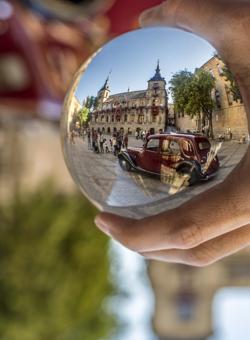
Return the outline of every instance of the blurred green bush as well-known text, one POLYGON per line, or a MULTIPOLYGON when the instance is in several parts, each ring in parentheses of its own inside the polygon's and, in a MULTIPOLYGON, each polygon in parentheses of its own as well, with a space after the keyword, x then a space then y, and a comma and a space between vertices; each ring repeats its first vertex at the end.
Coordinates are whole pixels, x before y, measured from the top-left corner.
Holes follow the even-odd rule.
POLYGON ((82 339, 93 340, 109 338, 116 325, 115 318, 106 311, 105 300, 115 292, 109 277, 108 239, 95 228, 93 221, 96 210, 79 194, 66 195, 56 194, 50 182, 34 193, 27 194, 20 199, 0 207, 0 228, 1 232, 0 243, 0 338, 6 340, 78 340, 82 339))

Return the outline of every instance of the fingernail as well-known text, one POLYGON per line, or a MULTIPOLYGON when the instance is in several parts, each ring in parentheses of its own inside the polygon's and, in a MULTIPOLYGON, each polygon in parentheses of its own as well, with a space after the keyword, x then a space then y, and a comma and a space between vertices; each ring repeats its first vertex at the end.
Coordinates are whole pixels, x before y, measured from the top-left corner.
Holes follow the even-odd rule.
POLYGON ((97 216, 95 219, 95 223, 98 228, 102 231, 109 236, 111 236, 108 225, 104 222, 100 216, 97 216))

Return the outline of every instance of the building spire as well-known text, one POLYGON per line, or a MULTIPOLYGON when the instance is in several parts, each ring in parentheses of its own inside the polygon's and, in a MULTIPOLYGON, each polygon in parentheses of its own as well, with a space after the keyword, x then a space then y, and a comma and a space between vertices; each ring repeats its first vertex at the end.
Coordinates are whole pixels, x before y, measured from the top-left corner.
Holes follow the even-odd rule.
POLYGON ((99 91, 99 92, 105 90, 109 90, 109 84, 110 76, 112 72, 112 70, 109 71, 111 72, 109 72, 104 84, 100 90, 99 91))
POLYGON ((160 74, 160 60, 158 59, 156 71, 156 73, 160 74))
POLYGON ((155 70, 155 74, 153 78, 150 79, 150 81, 165 81, 165 80, 161 75, 160 65, 160 61, 158 58, 157 65, 157 66, 155 70))

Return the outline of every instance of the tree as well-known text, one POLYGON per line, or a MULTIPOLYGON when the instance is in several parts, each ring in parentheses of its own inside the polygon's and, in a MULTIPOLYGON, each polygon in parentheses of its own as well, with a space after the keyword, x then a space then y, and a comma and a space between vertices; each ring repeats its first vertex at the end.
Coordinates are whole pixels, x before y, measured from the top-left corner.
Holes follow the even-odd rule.
POLYGON ((91 110, 95 109, 95 106, 97 98, 93 96, 88 96, 86 99, 84 106, 90 110, 88 111, 93 111, 91 110))
POLYGON ((108 239, 94 227, 93 221, 96 211, 81 195, 76 194, 68 195, 56 194, 50 182, 37 191, 15 202, 10 202, 0 207, 1 228, 0 249, 0 339, 23 340, 49 340, 53 339, 68 340, 83 340, 110 339, 116 324, 114 317, 108 313, 103 306, 107 298, 115 293, 114 288, 110 282, 108 247, 108 239))
POLYGON ((206 119, 208 123, 208 135, 213 139, 213 130, 212 115, 215 104, 212 98, 212 92, 215 88, 215 80, 213 76, 208 72, 202 69, 198 69, 193 73, 186 71, 188 70, 181 71, 175 74, 172 78, 170 82, 171 86, 170 88, 174 102, 176 112, 185 113, 192 117, 197 116, 202 119, 202 128, 206 127, 205 126, 206 119))
POLYGON ((238 85, 231 71, 228 67, 229 66, 225 65, 222 70, 223 70, 223 75, 226 79, 226 80, 230 82, 230 88, 229 88, 232 93, 234 101, 238 101, 239 99, 242 103, 243 101, 242 96, 238 85))
POLYGON ((186 70, 178 72, 177 73, 173 75, 172 79, 170 81, 170 85, 171 85, 170 89, 174 103, 174 107, 175 111, 176 112, 184 114, 185 113, 185 109, 189 99, 189 85, 193 77, 192 73, 186 70))
POLYGON ((81 127, 82 126, 88 122, 89 118, 89 109, 87 107, 83 107, 81 110, 80 109, 77 115, 77 118, 80 122, 81 127))
POLYGON ((230 90, 233 96, 234 101, 238 101, 239 99, 242 103, 243 101, 237 81, 235 79, 233 74, 227 65, 223 60, 220 55, 216 54, 215 53, 215 57, 222 61, 224 65, 222 68, 222 76, 224 76, 226 80, 230 82, 230 86, 229 90, 230 90))

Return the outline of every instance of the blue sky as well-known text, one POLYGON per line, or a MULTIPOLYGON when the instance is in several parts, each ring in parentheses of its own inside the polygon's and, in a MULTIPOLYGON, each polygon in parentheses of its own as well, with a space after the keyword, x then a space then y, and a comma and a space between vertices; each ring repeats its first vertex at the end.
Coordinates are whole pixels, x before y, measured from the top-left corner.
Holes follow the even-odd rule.
POLYGON ((160 60, 160 64, 162 76, 168 81, 174 73, 185 68, 192 71, 197 67, 201 66, 214 55, 215 49, 206 41, 192 34, 180 30, 165 28, 147 28, 127 33, 107 43, 93 60, 86 71, 83 75, 76 93, 76 95, 81 102, 89 95, 96 95, 98 91, 102 86, 107 76, 111 70, 110 83, 111 94, 126 92, 129 86, 131 91, 146 89, 148 81, 154 74, 158 58, 160 60))

